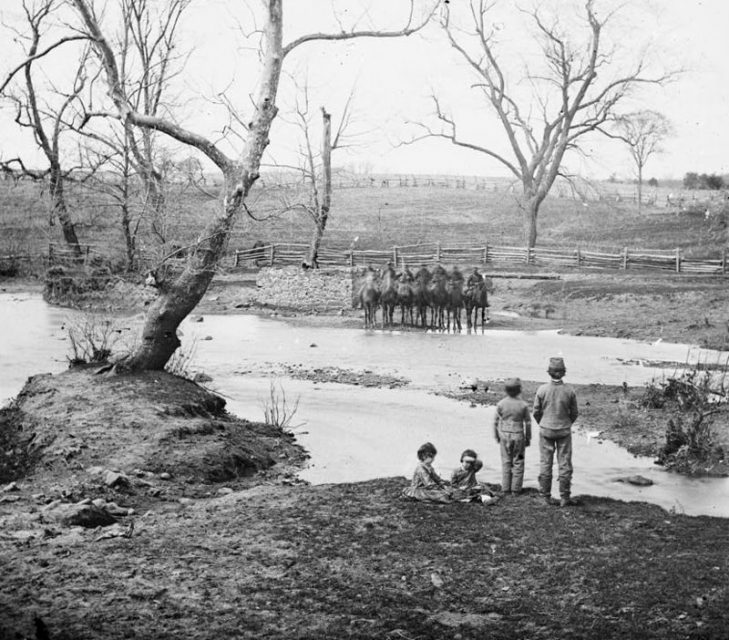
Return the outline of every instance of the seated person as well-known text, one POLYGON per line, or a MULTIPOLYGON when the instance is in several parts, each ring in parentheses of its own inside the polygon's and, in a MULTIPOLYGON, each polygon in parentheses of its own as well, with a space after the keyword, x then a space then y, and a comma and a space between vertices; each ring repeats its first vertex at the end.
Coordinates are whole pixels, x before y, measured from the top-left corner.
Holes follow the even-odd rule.
POLYGON ((446 482, 442 480, 432 467, 433 461, 437 453, 435 446, 428 442, 421 446, 417 452, 417 456, 420 461, 414 472, 410 488, 403 490, 403 496, 412 499, 431 502, 446 503, 453 502, 452 493, 446 482))

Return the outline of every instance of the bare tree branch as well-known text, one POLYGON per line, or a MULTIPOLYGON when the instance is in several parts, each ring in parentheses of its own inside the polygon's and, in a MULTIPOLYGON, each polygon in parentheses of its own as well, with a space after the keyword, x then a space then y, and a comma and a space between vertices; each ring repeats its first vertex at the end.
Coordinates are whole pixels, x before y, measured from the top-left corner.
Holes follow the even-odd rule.
POLYGON ((294 40, 283 47, 283 55, 284 57, 299 46, 305 43, 315 41, 337 41, 358 38, 399 38, 405 36, 409 36, 423 29, 431 19, 437 10, 439 3, 435 3, 432 8, 426 15, 424 19, 417 23, 413 24, 415 5, 415 0, 410 0, 410 9, 408 19, 405 25, 402 29, 389 31, 375 30, 358 30, 344 31, 337 33, 316 33, 304 35, 294 40))

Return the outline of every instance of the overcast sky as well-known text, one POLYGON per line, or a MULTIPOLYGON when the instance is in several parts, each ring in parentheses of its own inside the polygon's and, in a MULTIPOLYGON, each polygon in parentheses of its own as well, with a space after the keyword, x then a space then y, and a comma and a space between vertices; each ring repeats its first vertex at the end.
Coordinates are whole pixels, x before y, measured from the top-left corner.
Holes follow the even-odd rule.
MULTIPOLYGON (((508 174, 503 166, 477 153, 460 149, 443 140, 429 140, 409 146, 394 146, 417 131, 410 122, 433 122, 431 94, 438 94, 445 108, 457 118, 464 135, 476 142, 505 150, 503 136, 492 113, 479 102, 469 85, 473 80, 434 25, 422 34, 405 39, 307 45, 287 58, 280 96, 281 119, 274 130, 267 160, 291 162, 300 139, 295 129, 287 125, 295 103, 294 80, 300 85, 309 82, 312 113, 325 106, 336 122, 351 87, 355 87, 352 147, 335 154, 335 164, 346 164, 382 173, 442 173, 492 176, 508 174)), ((619 13, 612 36, 617 42, 620 63, 634 61, 648 45, 648 56, 659 66, 685 69, 678 80, 664 87, 642 91, 625 109, 650 108, 661 112, 672 121, 676 134, 665 142, 665 153, 650 160, 645 177, 682 177, 686 171, 729 173, 728 153, 729 145, 729 40, 725 34, 729 19, 729 4, 724 0, 643 0, 619 13)), ((256 60, 240 33, 251 29, 251 13, 242 9, 240 0, 195 0, 185 20, 182 47, 192 51, 177 89, 182 105, 177 111, 179 122, 212 137, 225 121, 222 109, 209 99, 225 89, 229 98, 245 112, 255 78, 256 60)), ((398 24, 398 13, 409 3, 390 0, 289 0, 286 4, 286 41, 303 32, 338 29, 331 7, 343 24, 398 24)), ((584 156, 570 158, 570 169, 591 178, 605 178, 613 173, 630 178, 633 169, 626 150, 616 142, 597 137, 586 140, 584 156)), ((507 65, 513 67, 515 80, 532 61, 529 32, 512 11, 514 2, 503 0, 494 20, 507 65)), ((6 109, 0 116, 1 156, 34 158, 31 140, 17 131, 6 109)), ((20 53, 11 38, 0 38, 0 74, 13 66, 20 53)), ((47 75, 59 82, 73 55, 69 46, 66 59, 45 62, 47 75)), ((565 0, 544 0, 540 3, 545 16, 559 12, 562 21, 569 21, 565 0)), ((19 14, 20 0, 3 0, 0 10, 4 22, 11 23, 19 14)), ((466 0, 450 0, 455 9, 466 0)), ((238 148, 232 138, 229 152, 238 148)))

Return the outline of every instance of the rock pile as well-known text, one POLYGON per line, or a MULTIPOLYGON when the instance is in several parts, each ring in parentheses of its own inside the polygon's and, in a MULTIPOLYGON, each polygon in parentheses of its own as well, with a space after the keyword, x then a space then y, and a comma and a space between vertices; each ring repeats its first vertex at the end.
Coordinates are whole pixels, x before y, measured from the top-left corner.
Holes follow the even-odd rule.
POLYGON ((351 308, 353 299, 353 274, 350 268, 335 267, 326 269, 306 270, 296 267, 272 268, 262 268, 257 277, 258 292, 256 296, 258 304, 281 308, 287 308, 310 311, 315 310, 334 310, 351 308))

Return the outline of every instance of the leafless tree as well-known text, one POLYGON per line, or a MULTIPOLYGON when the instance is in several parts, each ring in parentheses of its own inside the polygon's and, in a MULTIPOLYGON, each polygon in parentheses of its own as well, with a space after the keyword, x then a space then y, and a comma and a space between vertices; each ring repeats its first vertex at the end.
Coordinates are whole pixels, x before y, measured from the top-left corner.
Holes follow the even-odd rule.
MULTIPOLYGON (((168 88, 170 81, 179 70, 175 64, 177 55, 177 32, 180 19, 192 0, 168 0, 159 6, 146 0, 121 0, 122 14, 125 27, 121 50, 120 71, 127 98, 132 109, 139 113, 155 117, 171 106, 168 88)), ((129 144, 136 169, 147 189, 147 200, 153 213, 152 229, 163 242, 167 240, 167 233, 163 229, 165 198, 163 175, 156 165, 155 129, 148 127, 135 127, 128 121, 124 123, 126 129, 125 138, 129 144)))
POLYGON ((12 158, 1 162, 4 168, 17 167, 16 171, 36 179, 47 179, 51 202, 49 223, 53 225, 56 219, 59 221, 65 242, 77 258, 82 253, 74 224, 67 204, 66 191, 66 182, 80 167, 65 167, 61 141, 63 135, 68 129, 65 123, 69 113, 77 107, 80 95, 86 84, 85 68, 87 52, 82 53, 70 89, 64 92, 59 89, 49 89, 46 93, 52 94, 55 100, 43 100, 34 75, 36 62, 65 43, 86 39, 85 36, 66 36, 56 39, 52 44, 43 46, 47 23, 58 3, 54 0, 44 0, 35 3, 30 0, 22 0, 26 28, 16 31, 16 39, 25 45, 23 61, 10 71, 0 86, 0 93, 15 105, 15 121, 19 126, 30 130, 37 145, 47 160, 48 168, 41 170, 28 168, 20 157, 12 158), (20 82, 14 83, 16 76, 22 77, 20 82))
POLYGON ((571 150, 578 151, 583 138, 607 122, 618 104, 638 85, 661 84, 672 76, 666 72, 650 73, 645 56, 632 57, 629 66, 619 64, 620 43, 608 43, 604 37, 606 26, 616 13, 598 14, 598 0, 585 0, 581 22, 583 31, 580 35, 560 23, 563 7, 549 17, 542 8, 521 12, 528 16, 533 29, 529 36, 538 47, 538 56, 528 58, 525 70, 513 72, 508 56, 501 56, 500 22, 490 20, 496 1, 470 0, 445 5, 442 14, 442 27, 451 46, 472 72, 474 80, 471 86, 493 112, 506 138, 505 152, 494 140, 483 142, 463 139, 455 117, 447 113, 437 96, 433 96, 438 127, 418 122, 425 131, 408 142, 427 137, 445 138, 457 146, 479 152, 498 161, 514 175, 521 185, 520 205, 523 211, 526 242, 532 248, 537 241, 537 217, 541 205, 562 170, 565 154, 571 150), (454 20, 465 13, 465 19, 456 24, 454 20))
MULTIPOLYGON (((95 108, 100 98, 91 91, 81 105, 81 115, 67 126, 83 138, 85 164, 104 164, 103 179, 90 181, 89 186, 111 198, 120 213, 120 222, 124 238, 127 268, 132 271, 138 264, 138 234, 143 220, 163 248, 170 241, 166 209, 166 173, 164 169, 165 153, 158 148, 158 135, 154 129, 136 127, 129 122, 121 122, 115 113, 95 108)), ((122 28, 115 44, 119 62, 119 71, 125 94, 134 110, 153 117, 171 107, 170 82, 180 71, 177 37, 179 23, 191 0, 167 0, 161 4, 147 0, 118 0, 122 28)))
POLYGON ((627 145, 632 159, 635 164, 638 193, 638 213, 642 213, 642 201, 643 171, 650 157, 662 151, 662 143, 672 132, 671 122, 661 113, 651 110, 642 110, 626 114, 615 116, 607 126, 600 128, 603 133, 609 137, 620 140, 627 145))
POLYGON ((355 138, 364 132, 356 133, 352 131, 354 86, 344 102, 340 119, 332 136, 332 116, 324 107, 320 108, 321 146, 317 147, 314 137, 318 128, 315 124, 317 111, 311 108, 308 82, 296 88, 295 116, 292 123, 301 136, 298 153, 300 161, 298 165, 284 166, 278 163, 273 166, 297 171, 301 178, 301 189, 293 189, 293 194, 285 190, 282 196, 282 211, 298 210, 303 212, 311 219, 313 227, 308 254, 304 264, 311 268, 318 268, 318 255, 331 210, 332 196, 332 151, 353 145, 355 138))
POLYGON ((410 14, 405 26, 394 31, 366 30, 342 30, 336 33, 314 33, 300 36, 285 45, 283 37, 283 0, 266 0, 262 3, 265 16, 262 32, 262 43, 257 94, 253 101, 253 115, 247 119, 247 134, 240 154, 235 158, 230 157, 212 140, 178 124, 170 118, 142 113, 135 109, 127 93, 113 46, 102 30, 100 21, 90 0, 71 0, 104 67, 110 95, 120 121, 142 128, 160 132, 203 153, 221 172, 224 178, 224 195, 219 213, 201 234, 197 244, 183 271, 175 277, 159 282, 160 294, 148 310, 139 345, 122 366, 131 369, 162 369, 180 344, 177 334, 178 325, 192 311, 206 291, 224 254, 235 220, 244 208, 250 189, 258 178, 261 158, 268 144, 271 125, 277 114, 276 100, 282 66, 287 55, 302 45, 315 41, 345 40, 362 37, 399 37, 413 34, 424 26, 432 13, 416 23, 414 2, 410 2, 410 14))

